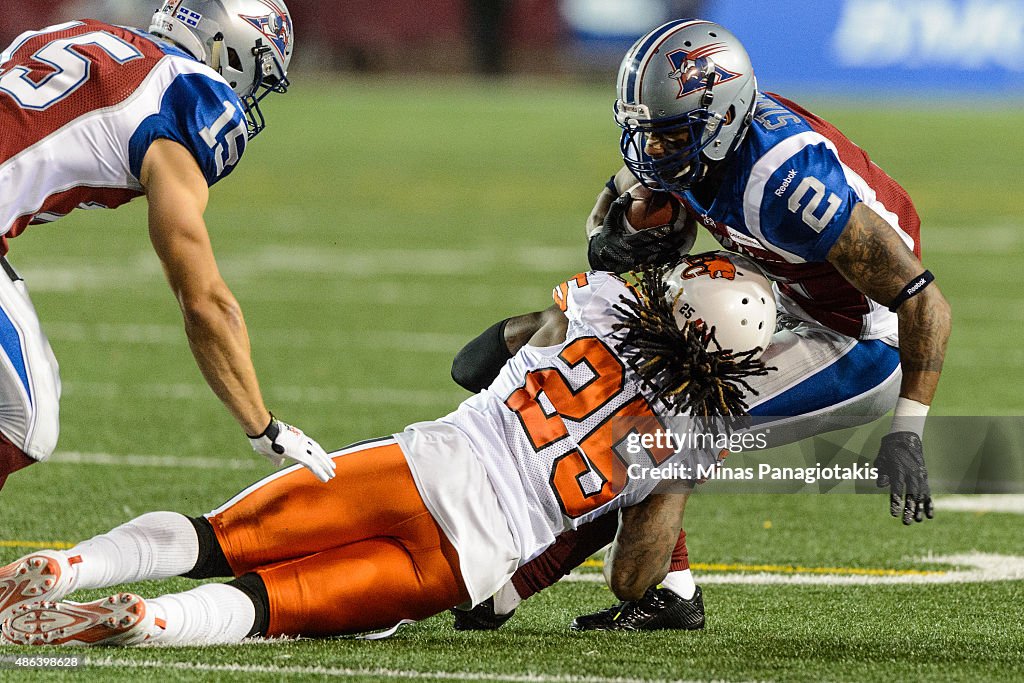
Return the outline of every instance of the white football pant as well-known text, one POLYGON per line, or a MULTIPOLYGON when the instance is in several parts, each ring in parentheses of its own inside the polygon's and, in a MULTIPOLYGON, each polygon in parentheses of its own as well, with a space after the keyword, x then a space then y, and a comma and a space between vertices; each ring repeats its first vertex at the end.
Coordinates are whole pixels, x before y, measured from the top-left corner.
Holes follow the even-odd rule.
POLYGON ((12 443, 34 459, 40 461, 49 457, 55 448, 59 433, 59 401, 61 389, 58 364, 40 324, 24 283, 5 261, 0 272, 0 430, 12 443))

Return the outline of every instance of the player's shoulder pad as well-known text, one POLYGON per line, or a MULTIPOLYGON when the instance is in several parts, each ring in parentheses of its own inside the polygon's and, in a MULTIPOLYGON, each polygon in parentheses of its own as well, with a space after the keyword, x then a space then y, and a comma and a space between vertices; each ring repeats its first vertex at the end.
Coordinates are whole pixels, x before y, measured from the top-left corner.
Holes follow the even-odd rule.
POLYGON ((753 236, 781 250, 790 261, 823 261, 845 226, 854 207, 859 199, 847 176, 835 145, 821 134, 808 128, 779 138, 752 162, 743 195, 744 219, 753 236))
POLYGON ((553 293, 554 302, 566 315, 570 320, 579 321, 588 316, 611 314, 612 308, 620 303, 623 296, 636 298, 637 294, 632 286, 616 274, 602 271, 589 271, 577 275, 554 288, 553 293))
POLYGON ((246 117, 239 98, 220 75, 205 65, 172 48, 160 66, 170 71, 168 83, 161 93, 158 111, 145 119, 132 135, 129 145, 129 155, 132 173, 138 178, 146 150, 153 141, 160 138, 171 139, 185 146, 195 158, 210 186, 233 171, 244 152, 247 141, 246 117))

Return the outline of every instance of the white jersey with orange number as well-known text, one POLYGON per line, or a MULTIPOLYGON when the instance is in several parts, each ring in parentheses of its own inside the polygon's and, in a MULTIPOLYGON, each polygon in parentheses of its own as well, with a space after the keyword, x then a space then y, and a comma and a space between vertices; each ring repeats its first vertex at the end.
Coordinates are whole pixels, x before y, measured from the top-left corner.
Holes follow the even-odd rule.
MULTIPOLYGON (((555 299, 569 320, 565 342, 551 347, 525 346, 506 364, 492 385, 437 422, 411 426, 399 439, 408 446, 407 451, 423 451, 424 438, 414 444, 416 431, 440 423, 464 435, 487 475, 514 541, 519 566, 549 547, 557 535, 596 517, 643 500, 654 488, 656 479, 627 477, 627 468, 633 461, 648 467, 668 459, 670 452, 629 454, 623 446, 613 449, 619 437, 615 417, 654 417, 650 406, 640 391, 636 376, 614 350, 622 335, 612 327, 622 317, 612 309, 625 297, 636 297, 630 287, 615 275, 592 272, 579 275, 555 289, 555 299)), ((448 518, 466 514, 452 511, 452 502, 430 492, 438 487, 421 481, 421 490, 431 511, 448 507, 440 516, 448 518)), ((414 453, 410 463, 418 479, 460 479, 460 472, 427 472, 414 453)), ((453 538, 466 572, 463 543, 453 538)), ((462 498, 473 498, 478 491, 462 491, 462 498)))

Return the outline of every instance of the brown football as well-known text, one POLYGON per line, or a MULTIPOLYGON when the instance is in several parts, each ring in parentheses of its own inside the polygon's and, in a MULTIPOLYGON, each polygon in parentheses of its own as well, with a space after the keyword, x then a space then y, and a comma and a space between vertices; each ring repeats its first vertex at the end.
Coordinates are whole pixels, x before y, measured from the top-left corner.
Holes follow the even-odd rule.
POLYGON ((680 218, 681 206, 678 200, 668 192, 656 192, 639 183, 627 190, 633 199, 625 216, 627 227, 635 231, 648 229, 668 224, 673 224, 680 218))

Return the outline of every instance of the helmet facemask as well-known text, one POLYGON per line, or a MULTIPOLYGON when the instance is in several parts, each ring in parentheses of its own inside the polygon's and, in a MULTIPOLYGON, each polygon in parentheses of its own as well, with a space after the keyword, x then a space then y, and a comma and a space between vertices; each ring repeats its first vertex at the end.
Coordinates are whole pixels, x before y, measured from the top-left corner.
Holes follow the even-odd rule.
POLYGON ((643 105, 627 105, 620 100, 616 101, 616 121, 623 130, 620 140, 620 149, 625 163, 641 182, 652 189, 679 192, 686 190, 705 176, 709 163, 702 153, 707 147, 715 142, 722 128, 722 116, 706 108, 690 111, 680 116, 657 120, 634 115, 640 110, 647 110, 643 105), (661 138, 685 137, 686 142, 679 146, 668 142, 662 143, 667 152, 657 157, 649 155, 646 150, 651 135, 657 135, 661 138))
MULTIPOLYGON (((254 81, 245 94, 239 94, 239 98, 245 111, 248 137, 250 140, 266 127, 265 118, 260 107, 260 102, 271 93, 283 94, 287 92, 290 83, 280 63, 274 58, 272 48, 263 44, 261 40, 257 40, 251 52, 256 64, 254 81)), ((227 53, 228 67, 224 68, 219 63, 209 65, 223 74, 233 71, 239 76, 245 75, 240 63, 244 57, 231 48, 225 50, 221 49, 227 53)))

